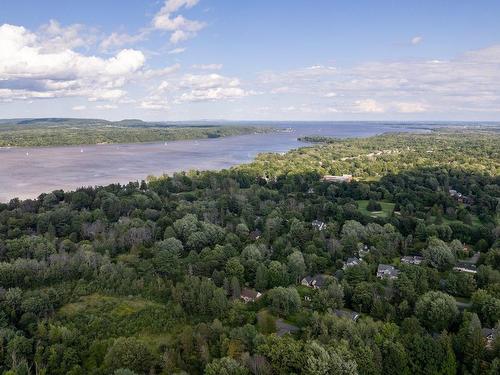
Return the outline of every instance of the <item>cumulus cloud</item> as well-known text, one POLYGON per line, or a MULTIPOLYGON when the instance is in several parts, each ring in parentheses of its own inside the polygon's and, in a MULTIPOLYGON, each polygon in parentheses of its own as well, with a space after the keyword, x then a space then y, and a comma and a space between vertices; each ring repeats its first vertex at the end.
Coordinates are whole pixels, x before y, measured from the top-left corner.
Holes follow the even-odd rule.
POLYGON ((500 44, 478 50, 470 51, 449 60, 428 60, 420 59, 401 61, 375 61, 359 64, 349 67, 330 67, 320 65, 281 72, 263 72, 256 83, 258 89, 280 95, 280 102, 294 103, 307 99, 326 108, 333 105, 341 113, 391 113, 404 114, 427 113, 445 113, 466 111, 473 112, 497 112, 500 104, 500 44))
POLYGON ((60 97, 73 96, 83 96, 96 99, 113 99, 121 97, 125 94, 123 87, 129 78, 143 67, 146 58, 141 51, 125 49, 107 59, 95 56, 88 56, 68 48, 57 50, 47 50, 45 42, 42 38, 23 27, 3 23, 0 28, 0 88, 11 90, 16 98, 60 97))
POLYGON ((190 8, 197 4, 198 0, 166 0, 163 6, 160 10, 154 17, 152 23, 154 28, 171 32, 170 39, 171 43, 176 44, 182 41, 192 38, 197 35, 198 32, 206 26, 206 23, 194 20, 190 20, 181 15, 173 15, 183 8, 190 8))
POLYGON ((218 100, 231 100, 240 98, 255 94, 255 92, 250 90, 246 90, 240 87, 241 84, 239 79, 232 77, 228 77, 213 73, 200 75, 192 74, 187 74, 183 76, 178 85, 178 87, 182 92, 182 93, 177 101, 184 102, 215 101, 218 100))
POLYGON ((150 110, 169 110, 169 106, 167 100, 164 98, 160 96, 150 96, 140 102, 140 108, 150 110))
POLYGON ((82 111, 86 109, 86 106, 84 105, 79 105, 72 107, 72 110, 77 111, 82 111))
POLYGON ((48 23, 41 26, 38 31, 38 37, 40 45, 46 52, 60 51, 68 49, 74 49, 82 47, 88 47, 96 43, 98 36, 97 30, 89 28, 81 24, 74 24, 66 26, 62 26, 57 20, 50 20, 48 23))
POLYGON ((385 110, 382 105, 373 99, 365 99, 361 100, 357 100, 355 103, 355 109, 357 112, 372 113, 383 113, 385 110))

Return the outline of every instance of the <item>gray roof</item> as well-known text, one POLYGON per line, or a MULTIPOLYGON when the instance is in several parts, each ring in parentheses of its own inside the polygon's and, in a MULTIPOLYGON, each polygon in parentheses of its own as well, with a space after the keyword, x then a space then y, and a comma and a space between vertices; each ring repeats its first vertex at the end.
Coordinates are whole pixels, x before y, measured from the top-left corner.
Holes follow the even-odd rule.
POLYGON ((258 292, 254 290, 246 288, 243 288, 240 295, 242 297, 253 299, 256 299, 258 295, 258 292))
POLYGON ((391 276, 396 276, 399 274, 399 270, 397 270, 394 266, 390 265, 382 264, 380 264, 378 265, 377 274, 383 274, 391 276))
POLYGON ((347 263, 359 263, 361 262, 360 259, 354 257, 351 257, 347 258, 346 264, 347 263))
POLYGON ((457 262, 455 266, 455 268, 461 268, 472 271, 476 271, 477 269, 475 264, 467 262, 457 262))
POLYGON ((481 330, 482 334, 484 337, 493 336, 495 335, 495 330, 490 328, 482 328, 481 330))

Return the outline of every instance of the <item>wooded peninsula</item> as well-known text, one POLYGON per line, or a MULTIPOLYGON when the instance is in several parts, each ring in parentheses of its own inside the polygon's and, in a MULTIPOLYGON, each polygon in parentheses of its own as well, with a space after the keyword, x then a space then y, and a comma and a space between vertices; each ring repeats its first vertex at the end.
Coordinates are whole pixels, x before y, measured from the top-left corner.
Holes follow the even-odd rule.
POLYGON ((80 119, 49 118, 45 119, 7 120, 0 120, 0 147, 38 147, 80 145, 113 144, 156 142, 210 138, 249 134, 262 133, 274 131, 270 128, 262 127, 226 125, 176 125, 158 122, 146 122, 139 120, 110 121, 94 119, 80 119))

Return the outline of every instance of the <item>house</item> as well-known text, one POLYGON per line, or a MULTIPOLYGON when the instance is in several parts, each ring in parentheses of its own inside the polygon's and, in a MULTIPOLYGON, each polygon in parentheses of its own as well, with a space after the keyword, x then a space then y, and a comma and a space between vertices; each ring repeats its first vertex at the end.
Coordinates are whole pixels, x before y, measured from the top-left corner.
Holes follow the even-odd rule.
POLYGON ((319 220, 314 220, 312 223, 312 227, 317 230, 320 231, 326 229, 327 224, 319 220))
POLYGON ((493 347, 493 344, 496 337, 496 333, 494 329, 488 328, 482 328, 481 332, 486 342, 485 346, 489 349, 493 347))
POLYGON ((344 318, 349 319, 355 322, 359 319, 360 315, 360 314, 354 311, 347 310, 343 309, 335 309, 334 312, 335 315, 340 318, 344 318))
POLYGON ((377 273, 377 277, 381 279, 388 279, 392 280, 398 278, 399 270, 397 270, 394 266, 382 264, 378 265, 377 273))
POLYGON ((475 274, 477 273, 476 265, 472 263, 466 262, 457 262, 457 263, 453 269, 454 271, 470 273, 475 274))
POLYGON ((328 276, 319 274, 318 275, 312 276, 308 276, 304 277, 301 281, 301 285, 316 289, 322 288, 326 283, 328 276))
POLYGON ((419 256, 404 256, 400 259, 402 263, 416 265, 420 265, 424 259, 423 257, 419 256))
POLYGON ((474 199, 470 197, 464 195, 456 190, 453 189, 449 189, 449 192, 450 196, 457 200, 460 203, 468 204, 472 204, 474 203, 474 199))
POLYGON ((344 182, 348 183, 352 181, 353 178, 352 175, 346 175, 338 176, 330 175, 326 175, 321 179, 325 182, 341 183, 344 182))
POLYGON ((365 244, 360 244, 359 246, 358 244, 358 249, 357 253, 360 259, 361 259, 365 256, 370 253, 371 249, 365 244))
POLYGON ((350 267, 356 266, 360 265, 362 261, 360 259, 353 257, 349 257, 344 264, 343 268, 344 270, 350 267))
POLYGON ((249 233, 249 236, 251 240, 255 241, 261 238, 262 232, 258 229, 255 230, 249 233))
POLYGON ((259 299, 259 298, 263 295, 259 292, 251 289, 245 288, 243 288, 240 294, 240 298, 246 303, 250 302, 254 302, 259 299))

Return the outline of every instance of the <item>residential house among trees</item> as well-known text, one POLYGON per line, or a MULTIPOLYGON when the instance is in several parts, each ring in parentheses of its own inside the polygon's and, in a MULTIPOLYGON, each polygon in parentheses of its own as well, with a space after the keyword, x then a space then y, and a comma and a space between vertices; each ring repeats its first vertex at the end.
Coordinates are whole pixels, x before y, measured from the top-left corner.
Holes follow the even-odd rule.
POLYGON ((384 278, 393 280, 398 278, 399 270, 395 268, 395 267, 391 265, 379 264, 377 271, 377 277, 381 279, 385 279, 384 278))
POLYGON ((362 261, 359 259, 355 257, 349 257, 344 264, 343 268, 344 270, 348 268, 349 267, 357 266, 361 264, 362 261))
POLYGON ((477 273, 477 268, 475 264, 467 262, 458 262, 453 268, 453 270, 460 272, 463 272, 475 274, 477 273))
POLYGON ((404 256, 401 258, 401 262, 407 264, 416 265, 420 265, 424 259, 423 257, 419 256, 404 256))
POLYGON ((327 224, 319 220, 314 220, 312 223, 312 227, 317 230, 320 231, 326 229, 327 224))
POLYGON ((311 276, 307 276, 302 279, 301 282, 302 285, 316 289, 322 288, 326 284, 327 278, 330 276, 326 275, 318 274, 319 275, 311 276))
POLYGON ((259 298, 263 295, 259 292, 251 289, 245 288, 243 288, 241 292, 240 297, 245 303, 252 302, 254 302, 259 299, 259 298))

